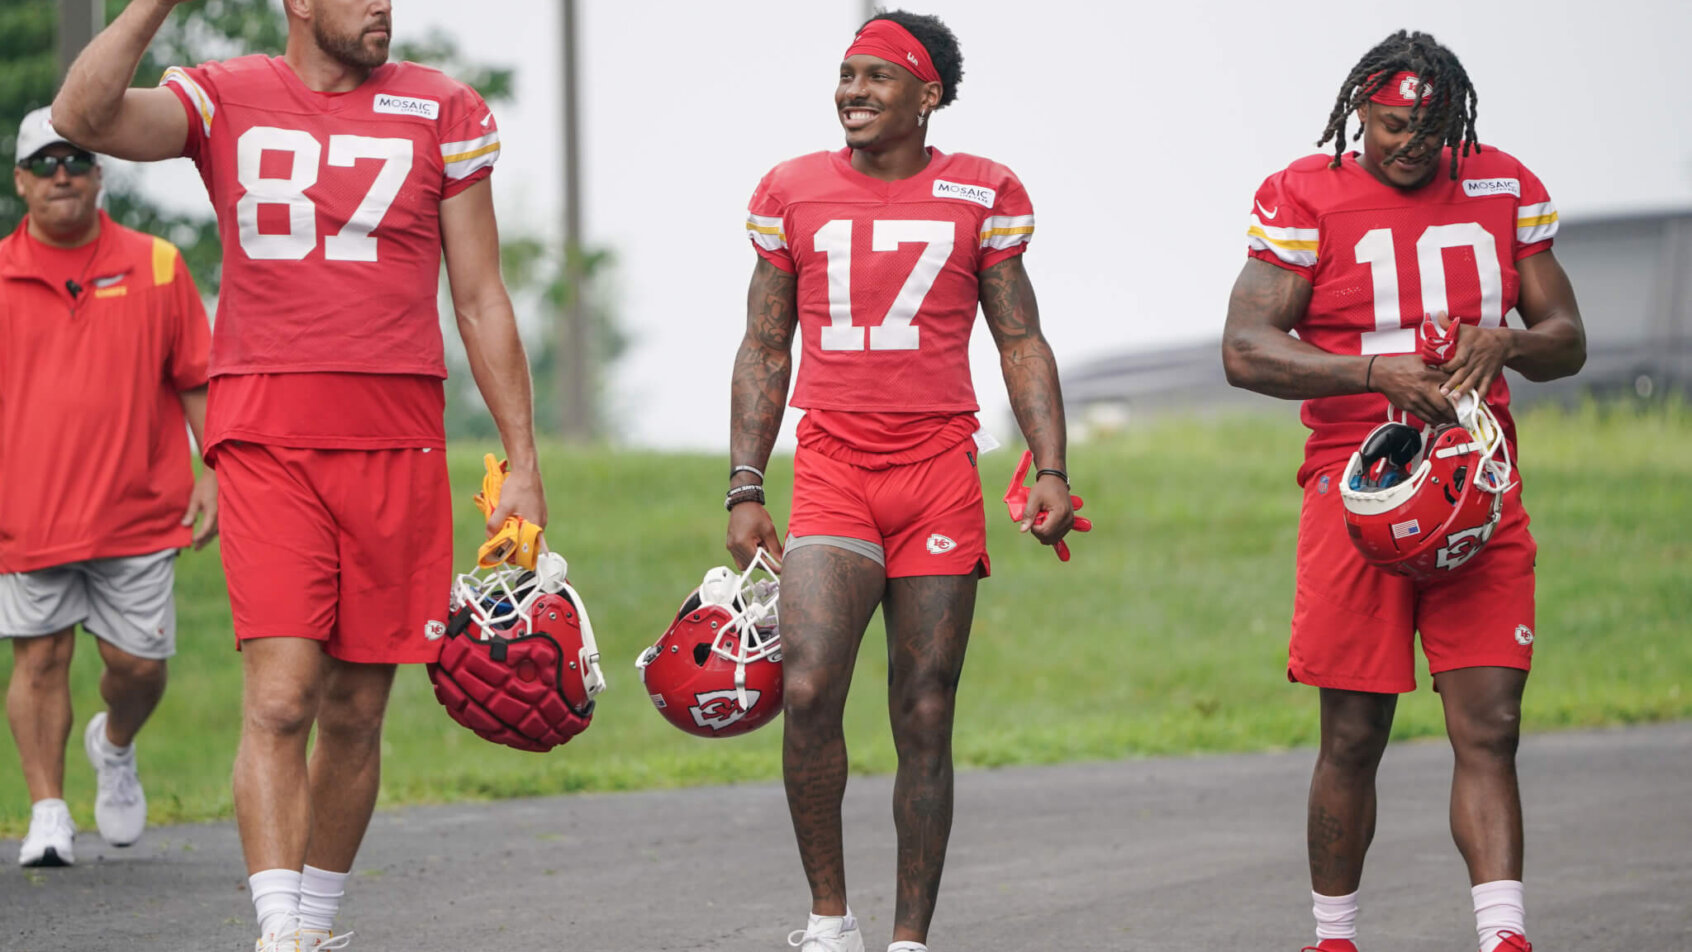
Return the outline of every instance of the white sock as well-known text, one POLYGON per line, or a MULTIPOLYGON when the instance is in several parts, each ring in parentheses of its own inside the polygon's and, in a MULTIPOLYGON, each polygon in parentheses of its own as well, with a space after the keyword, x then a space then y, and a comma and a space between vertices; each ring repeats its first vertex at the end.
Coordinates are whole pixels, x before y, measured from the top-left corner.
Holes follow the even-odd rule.
POLYGON ((32 821, 34 816, 43 812, 60 812, 68 814, 68 804, 61 798, 46 798, 36 801, 32 805, 32 821))
POLYGON ((1500 945, 1500 933, 1525 934, 1524 886, 1521 881, 1494 881, 1473 886, 1471 890, 1481 952, 1493 952, 1500 945))
POLYGON ((283 929, 286 920, 298 918, 300 904, 301 872, 288 869, 268 869, 252 874, 249 878, 249 888, 257 917, 261 937, 275 934, 283 929))
POLYGON ((1319 942, 1324 939, 1339 939, 1356 940, 1356 920, 1358 908, 1358 891, 1342 896, 1326 896, 1312 891, 1314 916, 1316 920, 1316 934, 1319 942))
POLYGON ((928 952, 928 948, 925 944, 913 941, 903 940, 891 944, 888 948, 887 952, 928 952))
POLYGON ((299 909, 301 928, 327 932, 332 930, 333 921, 341 905, 349 872, 332 872, 306 864, 301 877, 299 909))
POLYGON ((129 746, 120 747, 112 743, 108 734, 110 723, 109 713, 105 730, 95 731, 95 745, 100 754, 108 760, 116 761, 125 759, 133 753, 133 741, 129 746))

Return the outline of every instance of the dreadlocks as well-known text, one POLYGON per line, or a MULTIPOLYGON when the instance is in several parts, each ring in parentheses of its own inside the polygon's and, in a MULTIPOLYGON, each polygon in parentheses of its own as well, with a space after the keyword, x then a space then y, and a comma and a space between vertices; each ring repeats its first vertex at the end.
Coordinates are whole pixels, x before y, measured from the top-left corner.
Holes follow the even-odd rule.
MULTIPOLYGON (((1350 116, 1401 71, 1416 74, 1421 84, 1412 100, 1409 143, 1389 158, 1399 158, 1424 137, 1437 136, 1443 145, 1452 146, 1450 178, 1457 179, 1459 156, 1481 151, 1476 135, 1477 95, 1458 57, 1426 33, 1399 31, 1378 44, 1360 59, 1343 82, 1318 147, 1334 140, 1334 159, 1329 167, 1339 167, 1346 139, 1346 127, 1350 116), (1424 103, 1423 99, 1430 89, 1432 94, 1424 103)), ((1362 136, 1361 125, 1352 140, 1362 136)))

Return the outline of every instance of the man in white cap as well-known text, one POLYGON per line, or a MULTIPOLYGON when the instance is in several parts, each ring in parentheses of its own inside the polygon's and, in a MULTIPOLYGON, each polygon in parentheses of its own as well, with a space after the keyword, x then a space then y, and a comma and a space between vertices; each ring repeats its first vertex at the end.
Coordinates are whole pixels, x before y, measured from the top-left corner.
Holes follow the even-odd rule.
POLYGON ((0 240, 0 487, 0 637, 11 641, 15 659, 5 706, 33 804, 30 827, 17 859, 22 866, 62 866, 74 863, 74 826, 63 793, 64 759, 72 722, 69 670, 78 624, 96 637, 105 668, 99 687, 107 707, 88 722, 84 747, 98 775, 95 821, 106 843, 127 847, 140 837, 146 822, 146 800, 137 774, 134 738, 163 695, 167 660, 175 651, 174 560, 180 547, 206 544, 217 532, 216 482, 209 469, 195 481, 186 429, 203 432, 210 330, 202 302, 178 250, 168 242, 117 225, 99 207, 102 176, 98 157, 57 134, 44 107, 25 116, 18 135, 13 182, 28 211, 14 233, 0 240))

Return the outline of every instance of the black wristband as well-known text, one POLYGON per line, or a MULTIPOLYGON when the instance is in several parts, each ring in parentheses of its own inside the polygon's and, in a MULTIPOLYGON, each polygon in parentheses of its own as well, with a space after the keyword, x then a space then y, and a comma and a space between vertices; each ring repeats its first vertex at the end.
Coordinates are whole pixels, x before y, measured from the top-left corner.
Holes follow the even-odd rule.
POLYGON ((1374 362, 1379 355, 1372 355, 1366 369, 1365 388, 1365 392, 1373 392, 1371 384, 1372 378, 1372 370, 1374 362))
POLYGON ((1036 478, 1046 475, 1052 475, 1056 476, 1065 482, 1067 488, 1070 484, 1066 471, 1054 468, 1042 468, 1037 470, 1036 474, 1036 478))
POLYGON ((731 511, 737 505, 743 502, 756 502, 761 505, 765 503, 765 496, 762 486, 751 484, 728 490, 725 499, 725 510, 731 511))

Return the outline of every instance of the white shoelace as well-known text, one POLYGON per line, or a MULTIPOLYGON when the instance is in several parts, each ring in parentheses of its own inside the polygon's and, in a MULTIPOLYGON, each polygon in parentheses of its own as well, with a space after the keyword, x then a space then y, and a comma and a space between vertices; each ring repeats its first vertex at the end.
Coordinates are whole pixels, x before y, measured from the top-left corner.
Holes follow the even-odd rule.
POLYGON ((140 800, 142 793, 133 755, 122 760, 114 760, 102 758, 103 762, 98 770, 100 784, 109 801, 121 806, 132 806, 140 800))
POLYGON ((834 952, 828 948, 823 944, 832 939, 837 941, 842 940, 844 936, 838 935, 830 937, 819 933, 814 935, 804 928, 790 933, 787 940, 790 947, 797 947, 803 949, 808 942, 816 942, 826 952, 834 952))
POLYGON ((354 933, 350 931, 340 935, 335 935, 316 946, 314 952, 334 952, 334 950, 343 950, 347 948, 354 933))

